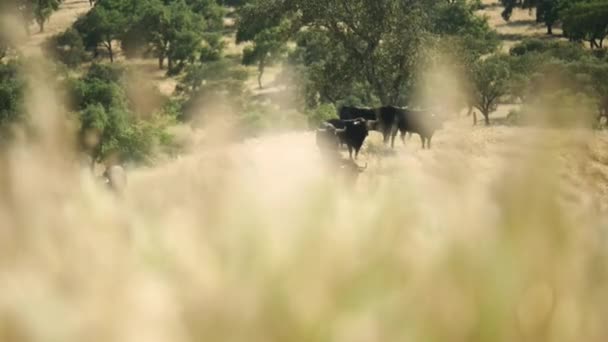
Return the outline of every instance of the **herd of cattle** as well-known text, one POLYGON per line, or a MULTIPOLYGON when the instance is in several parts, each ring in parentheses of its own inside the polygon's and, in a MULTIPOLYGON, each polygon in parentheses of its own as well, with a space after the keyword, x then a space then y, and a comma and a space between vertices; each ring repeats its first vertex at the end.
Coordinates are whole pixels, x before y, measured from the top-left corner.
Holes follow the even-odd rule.
POLYGON ((400 132, 401 140, 405 143, 405 135, 415 133, 420 136, 423 148, 431 148, 431 140, 435 131, 443 125, 433 113, 425 111, 413 110, 392 106, 385 106, 377 108, 367 108, 343 106, 339 111, 339 118, 325 120, 316 131, 316 144, 321 151, 336 151, 341 145, 347 145, 349 152, 349 158, 353 158, 353 150, 356 158, 365 140, 371 130, 379 131, 383 136, 385 146, 389 140, 393 149, 396 135, 400 132))

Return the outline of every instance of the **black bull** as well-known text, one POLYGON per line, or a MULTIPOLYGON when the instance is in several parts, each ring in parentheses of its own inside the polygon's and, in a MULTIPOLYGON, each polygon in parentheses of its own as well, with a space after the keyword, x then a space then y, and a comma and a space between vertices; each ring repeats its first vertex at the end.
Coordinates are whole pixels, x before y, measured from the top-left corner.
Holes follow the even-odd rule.
POLYGON ((356 159, 365 139, 367 137, 370 125, 374 125, 375 121, 367 121, 361 118, 350 120, 331 120, 322 124, 322 127, 318 128, 316 132, 316 141, 320 149, 325 150, 330 150, 338 147, 341 143, 345 143, 348 147, 349 152, 349 156, 352 160, 352 153, 354 149, 356 159))
POLYGON ((374 120, 372 125, 368 125, 370 129, 376 130, 382 133, 384 144, 388 143, 389 137, 391 138, 391 147, 394 147, 394 141, 398 130, 401 134, 401 139, 405 143, 404 137, 407 132, 419 134, 421 138, 423 148, 430 148, 432 137, 436 129, 440 128, 441 124, 435 115, 429 112, 423 111, 418 111, 391 106, 385 106, 377 108, 365 108, 344 106, 340 110, 339 115, 342 120, 352 119, 359 117, 369 120, 374 120))

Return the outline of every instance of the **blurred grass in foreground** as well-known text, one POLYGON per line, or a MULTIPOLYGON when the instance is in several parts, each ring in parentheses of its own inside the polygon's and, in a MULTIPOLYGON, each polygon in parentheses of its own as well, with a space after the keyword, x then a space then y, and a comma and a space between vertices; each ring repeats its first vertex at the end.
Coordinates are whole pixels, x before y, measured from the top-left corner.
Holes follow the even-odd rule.
POLYGON ((558 175, 564 163, 544 148, 506 159, 513 163, 485 182, 458 174, 465 169, 437 152, 418 167, 399 168, 399 159, 386 158, 383 165, 373 165, 355 189, 345 189, 335 177, 322 171, 311 136, 298 135, 295 150, 282 146, 280 137, 249 146, 196 155, 166 165, 132 172, 127 197, 120 200, 96 186, 88 175, 48 158, 40 158, 35 147, 20 147, 4 155, 1 175, 0 236, 0 341, 517 341, 605 341, 608 337, 608 299, 607 228, 605 216, 585 200, 584 189, 569 189, 558 175), (432 161, 445 163, 433 172, 424 172, 432 161), (568 191, 582 195, 573 201, 568 191))

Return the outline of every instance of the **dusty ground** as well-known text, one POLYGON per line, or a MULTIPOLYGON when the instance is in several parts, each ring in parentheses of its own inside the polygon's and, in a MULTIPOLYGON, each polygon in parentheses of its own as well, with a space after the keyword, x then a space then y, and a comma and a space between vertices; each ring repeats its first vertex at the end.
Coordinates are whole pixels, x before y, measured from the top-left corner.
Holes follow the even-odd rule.
POLYGON ((88 0, 65 0, 60 6, 59 10, 53 13, 49 21, 45 24, 45 28, 44 32, 40 33, 37 24, 32 24, 30 27, 32 34, 30 38, 23 47, 23 51, 26 55, 39 54, 41 53, 40 46, 48 38, 65 30, 81 15, 85 13, 91 8, 88 0))
POLYGON ((562 34, 561 27, 554 28, 554 37, 546 35, 546 27, 542 24, 536 23, 534 11, 518 9, 514 10, 510 21, 506 22, 501 15, 503 8, 497 0, 483 0, 482 3, 487 7, 480 12, 488 17, 490 25, 494 27, 498 32, 503 40, 503 50, 506 52, 519 41, 525 38, 530 37, 545 39, 554 39, 562 34))

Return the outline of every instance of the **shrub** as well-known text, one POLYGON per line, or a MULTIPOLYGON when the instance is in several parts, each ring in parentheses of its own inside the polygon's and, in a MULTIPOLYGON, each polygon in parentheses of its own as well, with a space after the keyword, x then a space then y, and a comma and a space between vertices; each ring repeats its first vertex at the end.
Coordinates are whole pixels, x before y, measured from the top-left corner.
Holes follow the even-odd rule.
POLYGON ((8 124, 15 122, 21 117, 23 102, 23 93, 25 85, 24 79, 20 76, 18 63, 14 62, 7 63, 0 63, 0 128, 4 128, 8 124))
POLYGON ((336 107, 332 104, 321 104, 316 108, 308 112, 308 123, 310 128, 314 128, 318 127, 320 123, 326 120, 337 117, 336 112, 336 107))
POLYGON ((156 146, 170 143, 170 137, 165 131, 165 127, 173 121, 172 117, 165 118, 157 113, 147 113, 146 120, 139 119, 143 116, 133 110, 141 109, 129 101, 123 80, 126 74, 122 68, 106 65, 94 64, 85 76, 72 82, 72 93, 80 122, 80 136, 81 146, 90 153, 94 161, 101 161, 109 157, 116 156, 120 159, 137 162, 148 162, 153 154, 156 146))
POLYGON ((88 53, 86 51, 82 38, 76 30, 72 29, 69 29, 64 32, 54 36, 46 44, 46 52, 54 59, 70 67, 76 67, 80 65, 84 62, 88 61, 89 57, 88 53))

